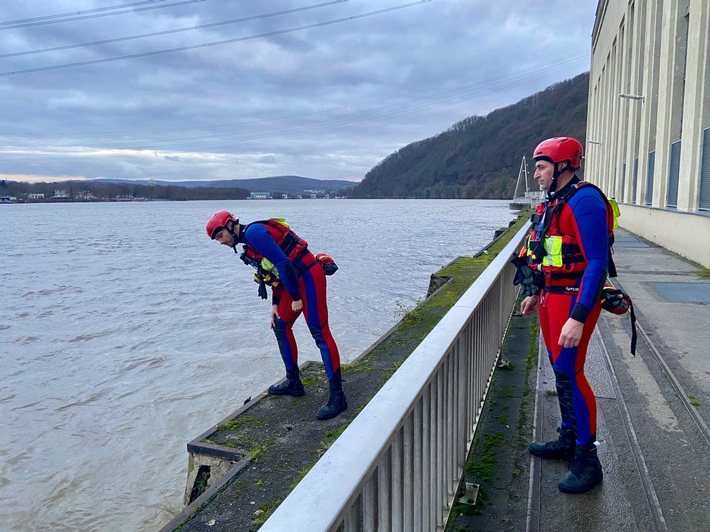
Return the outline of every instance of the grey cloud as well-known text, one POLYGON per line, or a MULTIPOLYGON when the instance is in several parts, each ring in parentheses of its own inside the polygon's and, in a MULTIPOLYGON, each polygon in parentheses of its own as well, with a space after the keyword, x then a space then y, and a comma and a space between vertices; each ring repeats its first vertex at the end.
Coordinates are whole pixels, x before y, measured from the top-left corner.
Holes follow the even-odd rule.
MULTIPOLYGON (((295 174, 311 177, 358 179, 394 149, 437 133, 469 115, 486 113, 588 69, 590 39, 597 0, 564 1, 512 0, 436 0, 376 16, 222 45, 17 75, 0 75, 0 153, 6 174, 99 176, 120 172, 124 178, 209 179, 295 174), (38 148, 54 146, 49 154, 38 148)), ((183 28, 322 3, 291 0, 246 3, 210 0, 182 7, 0 31, 0 51, 7 53, 183 28)), ((190 46, 268 33, 403 5, 407 0, 352 0, 317 9, 193 31, 40 54, 0 58, 0 73, 190 46)), ((75 2, 64 1, 0 3, 0 22, 77 10, 75 2)), ((81 5, 86 10, 106 4, 88 0, 81 5)))

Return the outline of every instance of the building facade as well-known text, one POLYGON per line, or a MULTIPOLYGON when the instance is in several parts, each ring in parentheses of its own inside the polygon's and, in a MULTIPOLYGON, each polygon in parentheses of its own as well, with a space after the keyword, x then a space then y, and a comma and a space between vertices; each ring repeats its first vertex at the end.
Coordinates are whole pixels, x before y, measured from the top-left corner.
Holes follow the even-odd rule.
POLYGON ((621 208, 620 226, 710 268, 710 0, 599 0, 592 39, 585 177, 598 185, 611 197, 615 197, 621 208))
POLYGON ((269 192, 251 192, 250 194, 250 198, 248 199, 272 199, 271 193, 269 192))

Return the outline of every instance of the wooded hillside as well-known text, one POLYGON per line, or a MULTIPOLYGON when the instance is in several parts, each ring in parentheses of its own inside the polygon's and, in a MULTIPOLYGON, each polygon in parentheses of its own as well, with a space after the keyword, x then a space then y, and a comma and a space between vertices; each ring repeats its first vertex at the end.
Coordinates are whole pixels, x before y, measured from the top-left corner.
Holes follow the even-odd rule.
POLYGON ((528 167, 532 169, 530 157, 534 148, 540 141, 552 136, 573 136, 585 145, 589 74, 585 73, 566 81, 558 83, 515 104, 493 111, 485 116, 472 116, 457 123, 447 130, 433 137, 407 145, 388 156, 366 174, 365 179, 349 193, 351 198, 473 198, 512 199, 523 154, 528 157, 528 167))

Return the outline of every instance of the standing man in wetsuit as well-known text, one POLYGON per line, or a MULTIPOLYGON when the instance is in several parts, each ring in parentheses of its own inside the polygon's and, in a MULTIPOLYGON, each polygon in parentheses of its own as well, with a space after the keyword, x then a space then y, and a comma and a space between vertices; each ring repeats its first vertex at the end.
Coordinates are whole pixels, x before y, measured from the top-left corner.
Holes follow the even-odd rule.
POLYGON ((259 294, 262 298, 267 299, 266 284, 272 287, 271 327, 274 332, 286 370, 286 379, 283 383, 269 387, 268 393, 272 395, 304 396, 305 390, 300 378, 297 360, 297 346, 292 328, 296 319, 303 311, 309 329, 320 351, 329 382, 330 394, 328 402, 320 408, 316 416, 320 420, 330 419, 347 409, 347 401, 342 389, 339 352, 329 328, 326 295, 326 281, 324 269, 313 254, 308 250, 308 244, 291 230, 284 220, 274 219, 259 221, 244 225, 228 211, 219 211, 208 222, 206 228, 208 236, 238 253, 236 244, 243 244, 243 251, 240 257, 245 263, 256 268, 256 280, 260 283, 259 294))
POLYGON ((558 137, 544 140, 534 151, 535 169, 534 177, 547 195, 532 217, 533 224, 529 241, 518 260, 519 268, 530 268, 523 272, 531 282, 523 282, 521 313, 530 316, 538 306, 541 331, 554 372, 561 416, 558 439, 545 443, 531 442, 529 448, 530 454, 549 459, 570 459, 570 469, 558 483, 559 490, 566 493, 584 493, 603 480, 603 475, 596 448, 596 400, 584 373, 587 347, 601 311, 601 292, 606 280, 609 266, 609 240, 613 219, 608 201, 597 187, 580 181, 575 172, 581 166, 582 146, 577 140, 567 137, 558 137))

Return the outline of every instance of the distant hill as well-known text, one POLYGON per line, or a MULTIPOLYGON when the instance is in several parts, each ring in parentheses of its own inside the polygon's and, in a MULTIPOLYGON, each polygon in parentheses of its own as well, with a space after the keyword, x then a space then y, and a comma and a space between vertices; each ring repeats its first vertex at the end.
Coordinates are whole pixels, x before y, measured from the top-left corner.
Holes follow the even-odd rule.
POLYGON ((152 184, 163 186, 179 186, 191 188, 200 187, 225 188, 238 188, 245 189, 251 192, 260 192, 298 194, 308 191, 318 191, 335 192, 354 187, 356 182, 341 180, 322 180, 298 176, 274 176, 260 178, 202 181, 165 181, 157 180, 153 181, 145 180, 123 180, 100 178, 89 181, 93 182, 128 183, 145 185, 152 184))
POLYGON ((585 145, 589 74, 585 73, 574 78, 554 85, 507 107, 493 111, 485 116, 473 116, 456 123, 446 131, 435 136, 409 144, 388 156, 366 174, 365 179, 350 192, 350 198, 489 198, 509 199, 513 195, 523 155, 527 156, 530 168, 530 155, 539 141, 555 136, 573 136, 585 145))

